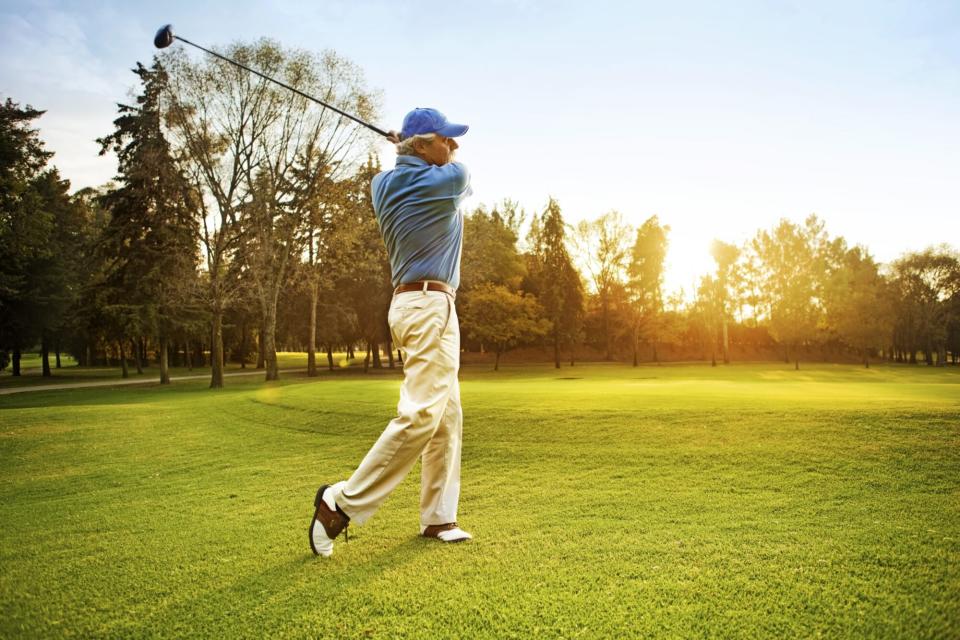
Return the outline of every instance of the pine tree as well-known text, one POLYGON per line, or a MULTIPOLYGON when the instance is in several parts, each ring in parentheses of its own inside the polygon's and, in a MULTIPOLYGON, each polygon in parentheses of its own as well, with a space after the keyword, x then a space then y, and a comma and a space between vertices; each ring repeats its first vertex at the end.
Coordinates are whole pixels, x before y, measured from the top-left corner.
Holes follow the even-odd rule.
POLYGON ((551 325, 550 334, 553 342, 555 367, 560 369, 560 350, 562 343, 572 347, 578 340, 582 325, 584 297, 583 283, 570 257, 565 241, 566 229, 559 204, 551 197, 546 208, 532 226, 529 236, 531 248, 529 273, 527 289, 535 293, 551 325))
POLYGON ((189 186, 177 167, 161 124, 161 98, 167 82, 166 72, 158 61, 149 69, 139 63, 133 71, 139 76, 143 90, 135 106, 118 104, 120 116, 114 121, 115 132, 99 140, 102 152, 115 151, 119 161, 118 188, 107 193, 102 200, 112 215, 98 247, 106 265, 98 283, 99 295, 119 343, 147 335, 156 338, 159 350, 161 383, 169 383, 167 356, 171 337, 183 327, 191 315, 190 290, 195 282, 197 262, 196 225, 189 186))
POLYGON ((50 346, 64 326, 67 311, 77 291, 75 261, 77 257, 78 213, 68 195, 69 182, 61 179, 56 169, 45 165, 53 154, 45 150, 36 130, 28 125, 44 113, 31 107, 21 108, 9 98, 0 107, 0 351, 12 350, 13 374, 20 375, 21 352, 40 342, 44 376, 50 376, 48 356, 50 346))

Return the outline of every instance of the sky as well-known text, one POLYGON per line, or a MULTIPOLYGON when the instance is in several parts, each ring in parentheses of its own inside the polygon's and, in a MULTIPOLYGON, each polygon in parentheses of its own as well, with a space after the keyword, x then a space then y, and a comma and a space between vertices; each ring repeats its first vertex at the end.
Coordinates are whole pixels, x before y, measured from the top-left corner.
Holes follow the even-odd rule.
MULTIPOLYGON (((648 2, 506 0, 438 2, 343 0, 316 2, 301 0, 139 3, 6 0, 0 8, 0 97, 48 111, 37 123, 58 168, 75 189, 103 184, 116 174, 116 158, 100 155, 95 139, 111 132, 117 102, 129 101, 136 82, 130 68, 153 57, 152 35, 163 23, 199 45, 216 46, 268 37, 286 46, 316 51, 331 49, 363 67, 368 86, 382 93, 381 127, 399 129, 404 114, 413 107, 430 106, 471 127, 457 155, 471 170, 474 195, 467 208, 511 198, 531 212, 543 210, 549 196, 556 199, 570 224, 615 210, 636 227, 653 214, 670 227, 666 288, 690 292, 699 276, 713 268, 708 246, 714 238, 738 244, 785 218, 797 222, 814 212, 826 222, 828 232, 867 247, 880 262, 944 242, 960 248, 960 1, 648 2)), ((386 141, 378 148, 385 166, 392 165, 393 149, 386 141)))

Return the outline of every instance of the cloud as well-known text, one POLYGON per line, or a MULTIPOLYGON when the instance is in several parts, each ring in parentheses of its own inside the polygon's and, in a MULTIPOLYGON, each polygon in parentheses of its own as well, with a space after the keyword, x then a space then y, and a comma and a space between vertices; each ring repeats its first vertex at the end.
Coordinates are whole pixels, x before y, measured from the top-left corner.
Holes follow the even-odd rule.
POLYGON ((99 148, 94 139, 110 132, 118 101, 125 101, 134 79, 128 70, 134 64, 117 64, 113 43, 103 43, 102 34, 122 33, 109 17, 90 9, 69 9, 54 5, 41 3, 24 7, 4 7, 0 12, 0 84, 4 97, 48 111, 37 123, 41 137, 55 154, 52 162, 75 188, 100 184, 111 178, 117 168, 112 157, 98 157, 99 148))

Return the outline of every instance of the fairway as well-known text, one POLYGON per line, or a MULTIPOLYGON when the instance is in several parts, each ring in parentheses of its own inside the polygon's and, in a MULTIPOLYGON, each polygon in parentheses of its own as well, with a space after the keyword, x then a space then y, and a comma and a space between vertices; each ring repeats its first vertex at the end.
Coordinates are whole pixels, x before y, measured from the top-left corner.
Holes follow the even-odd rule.
POLYGON ((464 368, 461 377, 465 420, 460 523, 477 539, 449 547, 418 537, 418 466, 367 525, 353 528, 328 561, 311 556, 306 534, 316 487, 349 475, 395 411, 399 373, 288 376, 277 384, 241 377, 212 392, 204 380, 149 387, 35 392, 0 397, 0 603, 0 637, 199 637, 442 638, 801 637, 960 638, 960 371, 954 368, 818 365, 641 366, 594 364, 557 369, 544 365, 464 368))

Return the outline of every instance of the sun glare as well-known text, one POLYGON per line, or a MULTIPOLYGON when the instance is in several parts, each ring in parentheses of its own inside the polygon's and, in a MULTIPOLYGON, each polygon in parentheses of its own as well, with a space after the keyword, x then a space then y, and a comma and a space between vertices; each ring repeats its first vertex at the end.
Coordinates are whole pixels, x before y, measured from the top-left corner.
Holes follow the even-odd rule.
POLYGON ((708 229, 704 231, 688 231, 681 233, 671 233, 666 260, 664 280, 664 299, 682 293, 683 301, 690 301, 694 298, 701 276, 714 273, 716 266, 710 252, 710 245, 714 238, 708 229))

